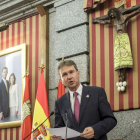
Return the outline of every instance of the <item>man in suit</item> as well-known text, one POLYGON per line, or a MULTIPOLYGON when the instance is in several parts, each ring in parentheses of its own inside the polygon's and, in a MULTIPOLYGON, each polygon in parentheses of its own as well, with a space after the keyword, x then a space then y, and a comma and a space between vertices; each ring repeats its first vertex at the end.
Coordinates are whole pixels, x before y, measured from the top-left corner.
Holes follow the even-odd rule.
MULTIPOLYGON (((80 80, 80 72, 77 67, 75 63, 71 60, 67 60, 61 62, 58 67, 59 74, 63 84, 67 87, 69 91, 57 100, 56 99, 55 106, 55 127, 64 127, 66 124, 66 119, 68 124, 67 125, 68 127, 77 131, 81 133, 80 137, 70 138, 73 140, 83 140, 90 139, 95 140, 93 139, 102 140, 107 140, 107 136, 106 135, 110 130, 114 128, 117 122, 117 121, 114 116, 109 104, 107 100, 106 94, 103 88, 92 86, 85 86, 81 85, 80 80), (67 113, 67 120, 66 117, 66 111, 67 113)), ((51 134, 51 139, 54 140, 58 140, 61 138, 60 137, 52 135, 51 134)))
POLYGON ((0 85, 0 120, 9 116, 9 83, 7 79, 6 81, 6 79, 8 72, 8 68, 6 67, 5 66, 2 70, 2 79, 0 85))

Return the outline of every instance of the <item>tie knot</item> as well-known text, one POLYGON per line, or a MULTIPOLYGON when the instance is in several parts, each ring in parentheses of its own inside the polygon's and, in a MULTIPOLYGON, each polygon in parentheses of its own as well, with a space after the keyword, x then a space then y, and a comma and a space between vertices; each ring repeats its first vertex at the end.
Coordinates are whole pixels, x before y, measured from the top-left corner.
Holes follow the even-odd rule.
POLYGON ((76 98, 78 94, 79 93, 75 92, 73 94, 76 98))

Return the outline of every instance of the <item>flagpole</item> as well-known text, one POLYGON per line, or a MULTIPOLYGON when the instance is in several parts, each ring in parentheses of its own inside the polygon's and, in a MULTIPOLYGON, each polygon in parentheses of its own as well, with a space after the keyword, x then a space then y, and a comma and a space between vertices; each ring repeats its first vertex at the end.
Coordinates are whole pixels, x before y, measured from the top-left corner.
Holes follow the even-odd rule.
POLYGON ((37 129, 47 120, 49 119, 47 118, 49 118, 55 113, 52 111, 49 116, 50 117, 48 117, 35 129, 27 136, 22 140, 24 140, 29 136, 37 129))

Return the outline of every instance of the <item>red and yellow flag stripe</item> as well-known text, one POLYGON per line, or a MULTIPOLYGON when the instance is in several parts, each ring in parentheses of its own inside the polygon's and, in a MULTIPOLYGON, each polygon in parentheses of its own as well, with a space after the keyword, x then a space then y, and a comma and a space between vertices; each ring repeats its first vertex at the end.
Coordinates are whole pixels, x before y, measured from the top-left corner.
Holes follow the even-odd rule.
POLYGON ((47 119, 47 121, 45 121, 47 117, 49 117, 49 109, 47 95, 45 82, 43 69, 41 69, 41 75, 40 80, 38 86, 36 98, 34 111, 33 124, 33 129, 36 129, 44 120, 45 122, 43 123, 42 128, 43 126, 43 130, 42 129, 40 126, 37 130, 36 132, 35 130, 34 136, 37 137, 44 137, 45 140, 50 140, 50 133, 46 131, 45 127, 50 128, 50 119, 47 119), (42 134, 42 130, 43 132, 42 134))

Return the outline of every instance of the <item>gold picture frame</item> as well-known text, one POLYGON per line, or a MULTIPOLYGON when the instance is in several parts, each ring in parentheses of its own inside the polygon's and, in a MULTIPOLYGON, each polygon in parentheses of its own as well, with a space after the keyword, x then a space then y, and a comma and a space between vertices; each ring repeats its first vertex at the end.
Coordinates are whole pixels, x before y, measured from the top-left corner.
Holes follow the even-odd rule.
MULTIPOLYGON (((25 43, 17 46, 16 46, 0 51, 0 73, 0 83, 2 83, 2 72, 3 67, 7 67, 8 69, 8 73, 6 78, 7 82, 10 78, 10 73, 14 73, 16 78, 16 83, 18 91, 18 109, 18 113, 17 117, 16 115, 11 116, 11 114, 12 111, 9 111, 9 114, 10 116, 6 117, 5 118, 0 120, 0 129, 5 128, 15 127, 19 127, 21 124, 22 108, 22 104, 24 92, 25 84, 25 78, 23 78, 26 73, 26 45, 25 43)), ((9 92, 12 88, 10 90, 10 87, 8 92, 7 91, 9 98, 9 107, 12 106, 10 100, 12 100, 12 92, 9 92)), ((1 98, 0 102, 1 101, 0 107, 4 109, 2 102, 3 102, 1 98)), ((0 98, 4 97, 3 94, 2 89, 1 92, 2 93, 0 98)), ((1 85, 1 90, 2 88, 2 84, 1 85)), ((14 110, 13 114, 15 112, 14 110)), ((11 110, 10 108, 9 110, 11 110)))

